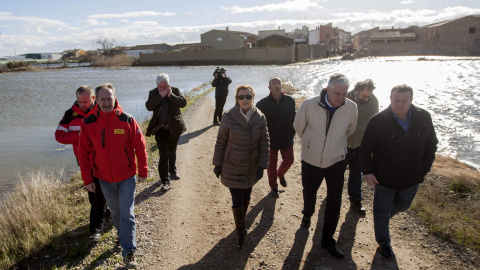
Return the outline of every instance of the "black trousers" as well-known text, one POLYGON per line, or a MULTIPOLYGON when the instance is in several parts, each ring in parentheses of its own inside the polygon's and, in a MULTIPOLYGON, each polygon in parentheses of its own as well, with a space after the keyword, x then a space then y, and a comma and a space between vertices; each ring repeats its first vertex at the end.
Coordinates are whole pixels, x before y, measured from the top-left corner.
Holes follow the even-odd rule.
POLYGON ((224 106, 226 102, 227 97, 220 96, 216 96, 215 99, 215 107, 214 118, 214 122, 221 121, 224 106))
POLYGON ((160 178, 163 184, 170 182, 169 176, 169 172, 176 173, 176 155, 177 145, 179 138, 175 138, 171 136, 170 131, 162 128, 155 134, 155 139, 157 143, 158 148, 160 157, 159 159, 158 168, 160 178))
POLYGON ((327 168, 322 168, 314 166, 302 160, 302 180, 304 204, 304 208, 302 212, 305 216, 312 216, 315 210, 317 192, 324 178, 326 179, 327 189, 326 205, 324 217, 322 236, 321 242, 326 246, 335 244, 335 240, 333 238, 339 219, 341 206, 343 185, 344 185, 344 178, 345 160, 340 161, 327 168))
POLYGON ((91 205, 90 214, 90 234, 97 233, 102 233, 104 223, 110 214, 101 188, 99 182, 98 178, 94 178, 95 188, 95 192, 89 192, 88 190, 88 195, 89 201, 91 205))
POLYGON ((232 207, 235 208, 243 207, 245 202, 248 201, 250 201, 252 189, 252 187, 248 188, 250 189, 241 189, 229 188, 232 198, 232 207))

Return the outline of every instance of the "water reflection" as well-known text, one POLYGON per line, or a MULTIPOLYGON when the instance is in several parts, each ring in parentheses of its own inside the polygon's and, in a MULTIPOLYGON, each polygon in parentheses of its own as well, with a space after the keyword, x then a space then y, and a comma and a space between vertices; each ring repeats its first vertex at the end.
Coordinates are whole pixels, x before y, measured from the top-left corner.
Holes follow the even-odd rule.
MULTIPOLYGON (((157 73, 164 72, 170 75, 171 84, 185 92, 213 79, 212 73, 216 66, 201 66, 197 67, 134 67, 112 68, 80 68, 0 74, 0 178, 0 187, 15 182, 17 171, 21 172, 26 168, 36 168, 48 166, 65 166, 69 168, 76 168, 76 162, 71 147, 60 145, 54 140, 54 132, 65 110, 71 106, 75 99, 74 91, 81 85, 86 84, 93 87, 101 83, 110 82, 116 87, 117 96, 122 107, 139 121, 148 118, 148 113, 144 106, 149 90, 155 87, 155 77, 157 73)), ((379 100, 381 110, 389 105, 390 89, 395 85, 406 83, 414 88, 414 103, 430 111, 437 131, 440 153, 456 157, 478 168, 480 164, 480 117, 479 113, 480 95, 478 87, 480 83, 480 58, 459 58, 437 57, 437 61, 417 61, 418 57, 382 57, 351 61, 325 60, 312 63, 287 66, 226 66, 228 76, 232 78, 232 82, 226 108, 232 107, 234 102, 233 93, 237 86, 248 83, 255 89, 258 101, 268 94, 268 80, 273 77, 279 77, 300 89, 302 95, 311 96, 318 95, 332 73, 339 72, 346 74, 351 81, 352 87, 356 81, 371 78, 377 86, 375 93, 379 100)))

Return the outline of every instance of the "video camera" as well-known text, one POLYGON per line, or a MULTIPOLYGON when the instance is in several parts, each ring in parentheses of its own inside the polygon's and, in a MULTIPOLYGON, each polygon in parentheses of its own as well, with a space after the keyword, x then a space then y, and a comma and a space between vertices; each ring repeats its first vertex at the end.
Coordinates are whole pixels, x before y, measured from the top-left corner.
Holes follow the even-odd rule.
POLYGON ((226 69, 224 68, 217 67, 213 74, 214 77, 218 77, 221 74, 225 75, 226 71, 226 69))

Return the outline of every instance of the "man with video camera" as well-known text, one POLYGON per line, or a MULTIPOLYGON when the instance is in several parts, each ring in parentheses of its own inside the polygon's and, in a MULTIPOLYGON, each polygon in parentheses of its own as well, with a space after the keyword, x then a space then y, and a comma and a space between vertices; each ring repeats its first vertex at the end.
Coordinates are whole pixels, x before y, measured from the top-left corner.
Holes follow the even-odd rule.
POLYGON ((228 86, 232 81, 226 74, 226 69, 218 67, 213 73, 214 79, 211 86, 216 87, 215 94, 215 100, 216 100, 214 116, 213 124, 219 124, 222 118, 223 110, 228 94, 228 86))

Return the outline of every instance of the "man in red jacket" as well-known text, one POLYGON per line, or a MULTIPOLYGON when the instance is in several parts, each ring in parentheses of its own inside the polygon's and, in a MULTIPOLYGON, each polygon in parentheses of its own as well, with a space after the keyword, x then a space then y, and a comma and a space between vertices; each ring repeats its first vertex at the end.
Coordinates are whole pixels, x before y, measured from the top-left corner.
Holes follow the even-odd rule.
MULTIPOLYGON (((86 85, 83 85, 76 90, 76 101, 71 108, 66 111, 57 128, 55 135, 56 140, 60 143, 65 144, 72 144, 74 153, 78 160, 78 146, 80 129, 84 118, 90 114, 95 104, 95 97, 92 88, 86 85)), ((90 240, 96 242, 100 241, 103 226, 110 215, 110 211, 106 208, 106 202, 100 187, 93 192, 88 191, 88 197, 91 205, 90 214, 90 240)), ((94 178, 94 182, 98 183, 98 179, 94 178)))
POLYGON ((136 268, 135 255, 136 248, 135 235, 135 219, 134 210, 135 188, 135 176, 137 172, 137 160, 138 162, 138 183, 142 182, 147 178, 148 170, 147 162, 146 143, 140 127, 132 116, 124 112, 116 99, 115 90, 112 84, 106 83, 97 86, 95 90, 98 105, 89 116, 85 118, 81 130, 79 150, 79 161, 84 184, 89 191, 95 191, 97 187, 90 172, 93 168, 93 175, 99 179, 99 185, 103 191, 107 202, 112 212, 114 224, 117 229, 123 258, 127 268, 136 268))

